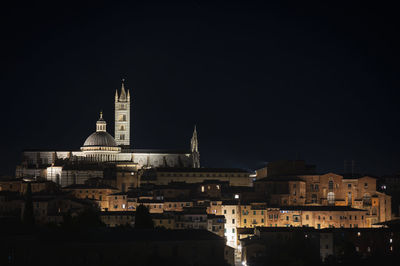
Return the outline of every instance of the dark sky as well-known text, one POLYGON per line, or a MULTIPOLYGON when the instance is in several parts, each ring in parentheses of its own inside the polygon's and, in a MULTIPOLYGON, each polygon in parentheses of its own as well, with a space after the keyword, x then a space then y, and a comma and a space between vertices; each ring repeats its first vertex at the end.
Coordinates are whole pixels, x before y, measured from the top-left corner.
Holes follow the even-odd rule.
POLYGON ((199 1, 188 1, 184 4, 131 1, 125 3, 94 1, 77 4, 70 2, 53 1, 39 4, 19 2, 0 8, 1 38, 1 159, 0 174, 13 173, 23 148, 78 149, 93 130, 101 108, 108 123, 108 131, 113 135, 113 104, 115 89, 120 87, 121 78, 126 78, 126 85, 133 95, 132 128, 133 147, 138 148, 188 149, 194 123, 198 128, 202 166, 256 169, 273 160, 298 158, 317 165, 320 172, 332 171, 343 172, 343 160, 355 160, 357 172, 377 174, 392 173, 400 170, 399 117, 399 25, 397 8, 388 4, 344 1, 278 1, 274 4, 264 4, 246 1, 226 4, 205 4, 199 1))

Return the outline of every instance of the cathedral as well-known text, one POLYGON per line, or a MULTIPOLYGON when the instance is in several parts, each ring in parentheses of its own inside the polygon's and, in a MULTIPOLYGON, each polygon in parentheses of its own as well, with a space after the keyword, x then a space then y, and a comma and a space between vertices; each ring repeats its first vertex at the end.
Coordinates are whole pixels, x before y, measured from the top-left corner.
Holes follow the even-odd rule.
POLYGON ((107 132, 107 124, 101 111, 98 121, 96 123, 96 131, 89 135, 79 150, 65 150, 59 151, 51 150, 47 151, 41 150, 27 150, 23 151, 23 157, 21 165, 17 166, 16 173, 16 177, 41 177, 55 182, 62 186, 67 186, 73 184, 82 184, 91 178, 101 178, 107 173, 109 168, 118 169, 127 169, 127 171, 137 172, 142 169, 147 169, 160 167, 167 168, 200 168, 200 158, 198 146, 197 131, 195 126, 190 145, 190 149, 183 151, 155 150, 151 149, 135 149, 131 143, 130 133, 132 128, 130 116, 131 104, 131 99, 129 90, 125 89, 124 80, 119 93, 116 89, 115 96, 115 110, 114 137, 107 132))

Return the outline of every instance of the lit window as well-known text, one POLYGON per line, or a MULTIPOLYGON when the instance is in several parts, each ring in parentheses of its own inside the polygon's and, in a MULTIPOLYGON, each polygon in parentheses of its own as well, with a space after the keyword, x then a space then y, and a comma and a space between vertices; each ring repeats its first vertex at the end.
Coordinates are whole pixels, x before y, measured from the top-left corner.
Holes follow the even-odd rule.
POLYGON ((126 115, 119 115, 119 119, 117 120, 122 121, 126 121, 126 115))
POLYGON ((204 186, 201 187, 201 192, 204 192, 204 186))
POLYGON ((235 194, 234 198, 235 196, 235 199, 239 199, 239 194, 235 194))
POLYGON ((330 204, 334 204, 335 202, 335 196, 334 192, 329 192, 327 196, 328 203, 330 204))

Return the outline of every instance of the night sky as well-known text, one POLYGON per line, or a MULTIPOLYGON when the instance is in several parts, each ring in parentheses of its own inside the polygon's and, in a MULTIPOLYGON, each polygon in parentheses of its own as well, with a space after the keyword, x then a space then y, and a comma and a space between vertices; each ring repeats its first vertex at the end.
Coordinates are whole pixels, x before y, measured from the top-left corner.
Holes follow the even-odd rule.
POLYGON ((113 109, 115 89, 120 88, 121 79, 125 78, 132 97, 131 137, 135 148, 188 149, 194 124, 197 124, 202 166, 254 169, 262 167, 269 161, 284 159, 303 159, 317 166, 319 172, 343 172, 343 160, 355 160, 357 173, 390 174, 400 170, 399 117, 399 29, 398 8, 376 1, 372 4, 331 1, 281 1, 277 4, 264 4, 246 1, 226 4, 206 4, 199 1, 188 1, 184 4, 145 1, 128 3, 94 1, 77 4, 70 2, 53 1, 39 4, 19 2, 0 8, 1 40, 1 158, 0 174, 13 174, 23 149, 79 149, 88 135, 94 131, 99 111, 103 110, 109 133, 113 134, 113 109))

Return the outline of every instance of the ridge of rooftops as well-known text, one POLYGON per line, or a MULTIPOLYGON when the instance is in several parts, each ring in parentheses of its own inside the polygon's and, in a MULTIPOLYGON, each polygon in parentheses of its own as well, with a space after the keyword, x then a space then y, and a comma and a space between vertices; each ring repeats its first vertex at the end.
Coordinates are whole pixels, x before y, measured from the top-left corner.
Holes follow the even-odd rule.
POLYGON ((151 187, 154 189, 190 189, 198 186, 201 183, 187 183, 183 181, 181 182, 171 182, 167 185, 155 184, 151 187))
POLYGON ((237 168, 185 168, 159 167, 154 169, 159 172, 206 172, 204 173, 211 172, 216 172, 239 173, 251 173, 248 171, 243 169, 237 168))
POLYGON ((347 206, 279 206, 281 207, 276 207, 278 208, 282 211, 289 210, 287 211, 291 210, 312 211, 355 211, 366 212, 367 210, 360 209, 354 208, 347 206))
POLYGON ((119 190, 116 188, 108 185, 102 184, 91 185, 83 184, 74 184, 67 186, 62 189, 106 189, 119 190))
POLYGON ((29 183, 33 184, 42 183, 53 183, 52 181, 43 179, 36 179, 38 180, 33 179, 29 180, 26 178, 16 178, 10 177, 12 178, 0 178, 0 183, 3 182, 13 182, 18 183, 16 182, 29 183))
POLYGON ((102 211, 98 214, 101 216, 122 216, 126 215, 131 216, 135 216, 136 212, 137 211, 102 211))
MULTIPOLYGON (((160 149, 122 149, 122 152, 129 153, 152 153, 171 154, 191 154, 190 150, 178 150, 160 149)), ((62 149, 58 150, 50 149, 24 149, 23 152, 80 152, 79 148, 74 150, 68 149, 62 149)))
MULTIPOLYGON (((386 228, 343 228, 339 227, 333 228, 327 228, 319 229, 312 227, 305 226, 273 227, 269 227, 264 226, 260 227, 248 228, 253 230, 253 232, 257 230, 258 231, 262 233, 263 232, 278 232, 276 233, 283 232, 311 232, 320 233, 341 232, 352 232, 356 233, 361 232, 381 232, 386 228)), ((237 228, 238 232, 239 233, 243 234, 247 234, 251 231, 242 231, 240 230, 244 228, 237 228)))
POLYGON ((164 200, 162 201, 167 202, 192 202, 193 200, 192 198, 186 197, 179 197, 177 198, 164 198, 164 200))
POLYGON ((359 179, 364 177, 368 177, 376 179, 378 179, 378 177, 362 174, 342 174, 330 173, 326 173, 324 174, 312 174, 306 175, 308 174, 290 175, 277 175, 264 177, 256 180, 255 182, 265 182, 272 181, 276 182, 295 181, 299 181, 304 182, 306 181, 300 178, 303 176, 320 176, 328 174, 333 174, 338 175, 343 177, 343 179, 359 179))

